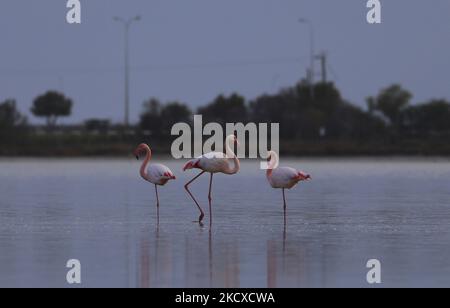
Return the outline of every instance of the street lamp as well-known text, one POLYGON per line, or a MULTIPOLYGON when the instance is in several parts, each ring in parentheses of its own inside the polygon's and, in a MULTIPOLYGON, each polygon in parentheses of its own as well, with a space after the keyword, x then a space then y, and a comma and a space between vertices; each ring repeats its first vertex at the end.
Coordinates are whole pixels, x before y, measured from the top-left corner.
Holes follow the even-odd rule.
POLYGON ((122 23, 124 26, 125 32, 124 30, 125 36, 125 79, 124 77, 125 85, 125 108, 124 123, 126 128, 130 127, 129 126, 129 107, 130 103, 129 94, 129 83, 130 79, 129 66, 129 30, 133 22, 141 21, 141 16, 136 16, 129 19, 124 19, 120 17, 113 17, 114 21, 122 23))
POLYGON ((309 80, 311 85, 315 84, 314 83, 315 67, 315 35, 313 23, 309 20, 305 18, 300 18, 299 21, 300 23, 305 24, 309 27, 310 37, 310 63, 309 80))

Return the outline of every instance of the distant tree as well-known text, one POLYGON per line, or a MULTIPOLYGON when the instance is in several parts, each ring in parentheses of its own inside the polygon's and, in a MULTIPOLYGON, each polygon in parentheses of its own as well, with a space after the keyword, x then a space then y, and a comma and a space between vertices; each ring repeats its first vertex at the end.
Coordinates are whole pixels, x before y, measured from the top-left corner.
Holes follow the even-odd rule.
POLYGON ((177 123, 181 122, 188 123, 192 122, 192 112, 188 106, 182 103, 176 102, 170 102, 166 104, 162 104, 159 100, 152 98, 145 102, 144 103, 144 110, 140 116, 140 121, 139 126, 142 131, 147 131, 154 137, 158 138, 170 136, 172 126, 177 123))
POLYGON ((310 85, 304 82, 300 82, 299 84, 293 87, 283 89, 278 93, 274 95, 265 95, 258 98, 250 103, 251 116, 254 122, 275 122, 280 123, 280 137, 285 140, 293 140, 298 138, 314 140, 323 137, 323 132, 327 135, 332 134, 336 136, 340 135, 339 127, 333 123, 339 120, 337 114, 344 103, 339 92, 332 83, 322 83, 314 85, 314 96, 312 93, 310 85))
POLYGON ((327 120, 326 130, 327 134, 326 138, 335 139, 353 140, 357 142, 378 139, 386 133, 386 126, 383 120, 373 116, 370 113, 366 112, 359 107, 353 105, 347 102, 343 102, 327 120))
POLYGON ((389 120, 389 124, 393 126, 394 130, 400 128, 402 124, 402 117, 403 113, 409 105, 412 95, 410 92, 404 89, 399 85, 393 85, 383 90, 375 97, 370 97, 366 100, 369 108, 369 112, 379 111, 389 120))
POLYGON ((53 127, 56 125, 58 117, 63 117, 70 116, 73 104, 72 100, 66 97, 62 94, 54 91, 50 91, 40 96, 35 99, 32 106, 31 111, 35 116, 40 117, 45 117, 47 122, 47 127, 53 127))
POLYGON ((13 134, 17 133, 21 129, 25 128, 27 121, 26 117, 23 116, 17 109, 15 100, 10 99, 0 103, 0 138, 4 138, 13 134))
POLYGON ((248 110, 246 104, 245 98, 235 93, 227 97, 223 95, 216 97, 213 102, 206 106, 198 109, 198 113, 204 117, 204 121, 211 122, 216 122, 221 124, 243 122, 243 123, 248 121, 248 110))
POLYGON ((19 126, 25 124, 27 119, 23 116, 21 114, 17 109, 15 100, 10 99, 0 103, 0 128, 7 128, 15 126, 19 126))
POLYGON ((300 136, 304 138, 314 139, 321 138, 342 138, 348 135, 350 130, 354 128, 355 122, 351 121, 344 121, 343 117, 350 114, 353 116, 359 115, 342 99, 340 92, 333 83, 319 83, 314 86, 314 96, 311 97, 310 85, 302 84, 296 87, 299 94, 300 116, 297 126, 301 128, 300 136))
POLYGON ((156 98, 152 98, 145 102, 144 103, 144 111, 141 113, 140 118, 139 126, 141 130, 148 131, 153 135, 160 135, 163 121, 161 117, 162 105, 156 98))
POLYGON ((286 101, 281 98, 280 95, 263 95, 250 102, 250 108, 251 120, 257 123, 261 123, 265 122, 268 123, 273 122, 280 123, 283 119, 284 110, 285 110, 286 101))
POLYGON ((405 120, 407 127, 411 130, 413 134, 421 136, 426 136, 431 134, 450 133, 450 102, 443 100, 432 100, 430 102, 409 107, 405 112, 405 120))
POLYGON ((181 122, 186 123, 190 123, 192 120, 192 112, 188 106, 184 104, 177 102, 170 102, 162 107, 161 114, 162 124, 162 128, 166 134, 170 134, 171 129, 174 124, 181 122))

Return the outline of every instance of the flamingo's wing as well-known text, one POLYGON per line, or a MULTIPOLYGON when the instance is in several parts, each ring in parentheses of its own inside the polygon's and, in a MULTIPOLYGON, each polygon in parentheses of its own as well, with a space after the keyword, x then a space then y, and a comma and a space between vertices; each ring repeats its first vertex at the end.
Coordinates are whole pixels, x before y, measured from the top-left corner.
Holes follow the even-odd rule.
POLYGON ((155 181, 164 180, 169 180, 173 178, 174 176, 173 172, 166 166, 161 164, 153 164, 148 167, 148 174, 151 179, 155 181))
POLYGON ((292 168, 286 167, 281 167, 273 170, 271 177, 271 179, 274 185, 279 188, 287 187, 287 186, 291 185, 292 181, 296 179, 298 176, 298 171, 292 168))
POLYGON ((208 169, 213 165, 217 164, 218 160, 222 160, 225 158, 225 154, 218 152, 211 152, 206 154, 205 154, 189 161, 186 163, 183 169, 184 171, 190 169, 196 168, 201 169, 205 171, 209 171, 208 169))
POLYGON ((202 169, 208 172, 216 173, 217 172, 223 172, 228 166, 228 159, 224 153, 218 152, 212 152, 206 154, 201 157, 200 156, 199 164, 202 169))

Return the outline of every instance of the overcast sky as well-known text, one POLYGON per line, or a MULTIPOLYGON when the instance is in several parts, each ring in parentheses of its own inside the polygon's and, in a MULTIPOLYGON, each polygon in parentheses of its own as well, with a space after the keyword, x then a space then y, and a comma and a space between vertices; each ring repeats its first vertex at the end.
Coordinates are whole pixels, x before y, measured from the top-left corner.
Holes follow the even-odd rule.
POLYGON ((162 100, 180 100, 194 107, 207 103, 220 93, 228 94, 236 90, 248 99, 294 84, 304 76, 309 59, 309 40, 307 27, 297 22, 301 16, 312 20, 315 26, 317 49, 328 51, 332 72, 329 77, 334 80, 346 99, 361 106, 365 105, 365 97, 376 93, 383 87, 395 82, 400 83, 413 92, 415 103, 432 98, 450 98, 450 0, 383 0, 383 25, 368 25, 366 21, 366 0, 117 0, 82 0, 82 25, 67 25, 66 20, 66 0, 0 0, 0 101, 10 97, 18 100, 20 110, 28 114, 34 97, 50 89, 63 91, 75 100, 74 115, 66 123, 97 117, 120 121, 123 117, 123 27, 111 19, 116 15, 129 17, 139 14, 144 18, 131 29, 131 46, 132 80, 131 87, 132 119, 136 122, 144 100, 150 97, 156 97, 162 100))

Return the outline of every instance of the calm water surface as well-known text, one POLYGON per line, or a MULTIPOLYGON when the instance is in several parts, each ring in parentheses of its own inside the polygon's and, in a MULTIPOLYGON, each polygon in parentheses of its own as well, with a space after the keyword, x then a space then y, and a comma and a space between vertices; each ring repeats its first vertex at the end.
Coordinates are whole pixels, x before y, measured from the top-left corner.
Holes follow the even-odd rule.
MULTIPOLYGON (((382 262, 382 286, 450 286, 450 162, 445 160, 410 160, 394 159, 372 160, 285 160, 282 164, 303 169, 312 174, 313 180, 288 192, 288 225, 284 231, 281 192, 270 188, 257 162, 245 162, 241 173, 235 176, 216 175, 214 186, 214 223, 211 231, 192 222, 199 214, 183 189, 184 183, 196 173, 181 173, 182 162, 165 162, 179 178, 160 190, 161 206, 161 222, 157 228, 154 189, 138 177, 139 163, 131 160, 4 160, 0 161, 0 287, 66 287, 67 259, 80 259, 82 266, 82 286, 89 287, 366 287, 366 262, 374 257, 382 262)), ((208 177, 204 176, 191 188, 206 210, 208 177)))

